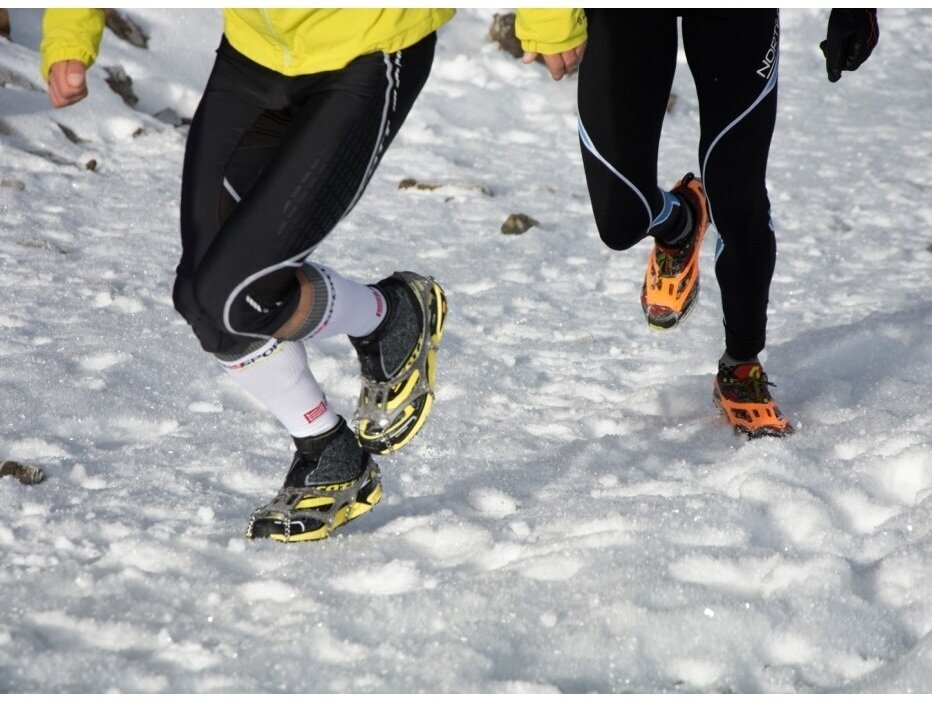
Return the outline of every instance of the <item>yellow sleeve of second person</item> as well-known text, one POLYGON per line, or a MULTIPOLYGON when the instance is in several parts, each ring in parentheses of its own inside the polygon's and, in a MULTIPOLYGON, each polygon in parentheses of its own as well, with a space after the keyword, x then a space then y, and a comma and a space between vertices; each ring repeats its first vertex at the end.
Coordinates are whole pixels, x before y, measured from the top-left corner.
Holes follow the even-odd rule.
POLYGON ((516 33, 524 50, 544 54, 557 54, 577 47, 587 39, 587 22, 584 10, 577 8, 558 8, 550 9, 528 8, 519 8, 516 12, 516 33))
POLYGON ((44 12, 42 23, 42 40, 40 45, 41 65, 41 74, 47 81, 50 68, 54 63, 67 60, 79 60, 88 67, 92 65, 97 56, 105 22, 103 9, 49 9, 44 12))

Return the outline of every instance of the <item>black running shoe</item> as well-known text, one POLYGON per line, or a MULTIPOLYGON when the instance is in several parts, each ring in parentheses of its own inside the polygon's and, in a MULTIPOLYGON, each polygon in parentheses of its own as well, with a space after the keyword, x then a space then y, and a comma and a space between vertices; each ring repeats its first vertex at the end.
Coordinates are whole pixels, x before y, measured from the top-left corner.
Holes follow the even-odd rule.
POLYGON ((436 352, 442 337, 447 308, 445 295, 440 285, 431 278, 408 272, 397 272, 376 285, 385 297, 387 306, 386 316, 375 331, 364 338, 350 338, 359 356, 363 378, 363 384, 354 419, 361 448, 371 453, 385 454, 395 451, 411 440, 424 424, 432 406, 435 383, 436 352))
POLYGON ((342 418, 337 426, 322 436, 294 439, 297 449, 283 486, 273 501, 253 512, 246 534, 247 538, 267 538, 283 542, 309 541, 326 538, 332 530, 371 510, 380 501, 382 492, 378 468, 368 453, 361 449, 354 434, 342 418))

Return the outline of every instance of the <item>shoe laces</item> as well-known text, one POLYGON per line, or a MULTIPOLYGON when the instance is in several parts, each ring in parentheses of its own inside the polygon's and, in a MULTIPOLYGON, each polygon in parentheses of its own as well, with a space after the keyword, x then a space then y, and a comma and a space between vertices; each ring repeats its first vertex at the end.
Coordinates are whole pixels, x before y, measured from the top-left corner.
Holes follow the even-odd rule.
POLYGON ((657 268, 662 277, 672 277, 678 275, 683 269, 691 256, 696 240, 698 224, 694 222, 692 230, 684 237, 682 242, 675 245, 669 245, 657 240, 654 255, 657 268))
POLYGON ((685 239, 684 245, 675 248, 662 244, 658 242, 655 252, 655 259, 660 276, 667 277, 676 276, 682 269, 686 262, 689 251, 693 238, 692 234, 685 239))
POLYGON ((721 366, 718 375, 719 381, 725 395, 734 401, 758 403, 769 403, 772 399, 767 388, 777 386, 768 380, 767 376, 759 363, 747 363, 731 367, 721 366))

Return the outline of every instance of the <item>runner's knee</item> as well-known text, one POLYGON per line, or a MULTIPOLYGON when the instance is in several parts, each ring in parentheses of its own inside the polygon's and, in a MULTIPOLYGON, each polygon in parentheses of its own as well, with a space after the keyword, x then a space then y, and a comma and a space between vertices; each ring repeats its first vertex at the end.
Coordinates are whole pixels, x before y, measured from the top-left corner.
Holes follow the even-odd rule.
POLYGON ((613 199, 597 207, 594 201, 593 206, 596 223, 600 237, 607 246, 614 250, 625 250, 631 248, 643 239, 647 234, 643 207, 639 202, 636 208, 613 199))
POLYGON ((173 290, 173 302, 176 310, 191 326, 203 349, 224 359, 234 359, 241 356, 244 345, 250 345, 256 342, 231 335, 225 331, 215 316, 210 315, 203 307, 195 295, 194 280, 186 275, 178 274, 173 290))

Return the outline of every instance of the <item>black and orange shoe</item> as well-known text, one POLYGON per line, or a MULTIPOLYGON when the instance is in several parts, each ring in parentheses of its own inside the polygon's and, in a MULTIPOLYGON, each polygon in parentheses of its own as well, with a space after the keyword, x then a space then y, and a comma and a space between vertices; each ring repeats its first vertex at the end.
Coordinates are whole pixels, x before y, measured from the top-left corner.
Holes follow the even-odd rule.
POLYGON ((656 240, 649 255, 641 297, 641 305, 649 325, 654 329, 667 330, 673 328, 688 316, 697 301, 700 279, 699 256, 704 236, 710 222, 707 200, 700 181, 688 172, 673 188, 670 192, 678 195, 687 203, 693 214, 693 229, 681 245, 667 246, 656 240))
POLYGON ((718 372, 713 383, 713 394, 715 402, 737 433, 741 432, 752 438, 767 436, 783 437, 794 433, 794 428, 788 420, 781 412, 769 394, 768 387, 772 386, 758 361, 729 366, 720 361, 718 372))
POLYGON ((360 448, 355 435, 341 417, 339 424, 332 430, 320 436, 294 439, 297 448, 283 486, 271 502, 253 512, 246 534, 247 538, 266 538, 282 542, 294 542, 324 539, 335 529, 369 511, 380 501, 382 494, 379 471, 369 454, 360 448))
POLYGON ((447 308, 446 298, 441 286, 431 278, 408 272, 398 272, 376 284, 387 300, 387 316, 375 331, 364 338, 350 338, 360 360, 363 384, 354 419, 361 448, 371 453, 384 454, 394 452, 411 440, 422 427, 432 407, 436 372, 436 354, 443 334, 447 308))

